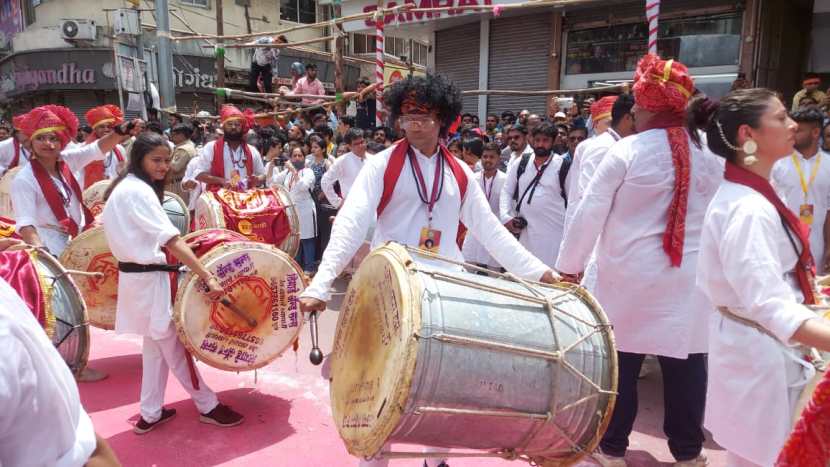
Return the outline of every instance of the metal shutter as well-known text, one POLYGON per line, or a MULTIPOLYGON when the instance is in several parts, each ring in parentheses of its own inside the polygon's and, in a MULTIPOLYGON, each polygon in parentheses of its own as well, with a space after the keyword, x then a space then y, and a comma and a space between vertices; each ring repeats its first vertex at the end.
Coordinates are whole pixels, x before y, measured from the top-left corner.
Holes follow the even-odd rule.
MULTIPOLYGON (((454 82, 461 91, 478 89, 479 81, 479 58, 480 22, 474 22, 435 33, 435 68, 437 73, 445 75, 454 82)), ((465 112, 477 113, 478 100, 477 96, 464 96, 463 101, 463 108, 465 112)))
MULTIPOLYGON (((64 105, 70 109, 78 118, 81 125, 87 125, 86 116, 87 111, 105 103, 99 101, 97 94, 92 91, 69 90, 61 92, 63 99, 64 105)), ((117 100, 113 102, 105 102, 118 105, 117 96, 113 94, 111 95, 117 100)))
MULTIPOLYGON (((536 91, 548 89, 548 62, 550 53, 551 31, 551 18, 549 14, 537 14, 493 20, 490 24, 490 36, 488 88, 498 90, 519 90, 536 91)), ((546 108, 546 98, 541 96, 520 97, 514 96, 488 96, 488 113, 498 114, 507 110, 518 112, 525 109, 543 116, 546 108)))

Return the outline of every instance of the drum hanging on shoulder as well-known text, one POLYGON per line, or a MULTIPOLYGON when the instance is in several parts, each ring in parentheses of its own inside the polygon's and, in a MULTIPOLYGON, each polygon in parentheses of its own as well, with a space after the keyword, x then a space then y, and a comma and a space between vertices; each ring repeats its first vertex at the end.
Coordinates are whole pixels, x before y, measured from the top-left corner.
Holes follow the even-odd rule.
POLYGON ((90 343, 85 304, 79 290, 67 271, 51 256, 43 250, 27 248, 21 250, 0 252, 0 264, 4 265, 1 276, 17 291, 21 298, 31 309, 73 374, 78 376, 87 365, 90 343))
POLYGON ((240 192, 223 189, 205 192, 197 199, 195 209, 195 229, 220 228, 239 232, 254 241, 273 245, 292 256, 296 256, 299 246, 300 234, 298 213, 287 191, 281 187, 273 187, 265 189, 257 189, 240 192))
POLYGON ((510 458, 520 458, 542 465, 570 465, 595 448, 608 424, 616 398, 617 364, 612 330, 602 309, 585 290, 568 284, 548 285, 475 275, 465 271, 460 263, 391 243, 374 250, 361 265, 348 288, 337 325, 331 374, 331 406, 337 429, 349 452, 358 457, 383 456, 382 448, 387 442, 480 450, 510 458))
POLYGON ((9 219, 13 219, 15 218, 13 206, 11 198, 12 183, 17 174, 23 167, 19 166, 6 171, 0 178, 0 217, 4 217, 9 219))
POLYGON ((66 268, 91 273, 102 273, 101 277, 83 277, 78 280, 77 284, 86 304, 90 324, 96 327, 108 330, 114 329, 115 324, 118 284, 118 263, 111 252, 102 226, 97 226, 83 232, 69 242, 60 257, 61 264, 66 268))
POLYGON ((306 286, 302 270, 286 253, 270 245, 251 242, 234 242, 215 247, 202 256, 201 261, 209 271, 216 275, 232 303, 228 306, 210 300, 206 294, 207 286, 191 271, 180 280, 173 314, 173 318, 180 340, 193 356, 215 368, 231 371, 253 370, 266 365, 283 353, 298 337, 303 321, 299 308, 299 295, 306 286))

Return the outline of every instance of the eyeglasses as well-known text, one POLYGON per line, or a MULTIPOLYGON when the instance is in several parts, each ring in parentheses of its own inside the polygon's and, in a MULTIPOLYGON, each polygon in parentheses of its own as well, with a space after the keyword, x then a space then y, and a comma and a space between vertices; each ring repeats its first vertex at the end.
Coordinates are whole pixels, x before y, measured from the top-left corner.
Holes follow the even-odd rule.
POLYGON ((585 136, 570 136, 569 139, 572 142, 581 142, 587 139, 585 136))
POLYGON ((431 117, 427 116, 415 116, 405 115, 400 117, 400 122, 401 126, 406 127, 415 128, 430 127, 436 125, 436 120, 431 117))

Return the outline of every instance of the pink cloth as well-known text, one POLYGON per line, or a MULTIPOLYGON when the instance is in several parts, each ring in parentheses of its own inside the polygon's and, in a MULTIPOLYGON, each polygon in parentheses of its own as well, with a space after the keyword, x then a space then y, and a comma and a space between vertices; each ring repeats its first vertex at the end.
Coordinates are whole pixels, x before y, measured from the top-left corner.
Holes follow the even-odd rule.
MULTIPOLYGON (((294 94, 322 95, 326 94, 325 90, 321 81, 318 78, 309 84, 308 79, 305 75, 297 81, 293 90, 294 94)), ((323 102, 323 99, 302 98, 302 105, 311 105, 323 102)))

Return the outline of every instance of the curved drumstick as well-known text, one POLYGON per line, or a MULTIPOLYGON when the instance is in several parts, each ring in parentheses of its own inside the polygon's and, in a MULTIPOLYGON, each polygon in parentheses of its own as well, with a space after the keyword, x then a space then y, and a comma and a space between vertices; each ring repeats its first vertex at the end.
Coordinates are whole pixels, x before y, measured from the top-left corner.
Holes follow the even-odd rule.
POLYGON ((237 306, 226 297, 223 297, 220 301, 220 303, 229 309, 235 314, 239 317, 246 321, 248 325, 252 327, 256 327, 258 323, 256 319, 252 318, 246 313, 237 306))

